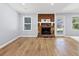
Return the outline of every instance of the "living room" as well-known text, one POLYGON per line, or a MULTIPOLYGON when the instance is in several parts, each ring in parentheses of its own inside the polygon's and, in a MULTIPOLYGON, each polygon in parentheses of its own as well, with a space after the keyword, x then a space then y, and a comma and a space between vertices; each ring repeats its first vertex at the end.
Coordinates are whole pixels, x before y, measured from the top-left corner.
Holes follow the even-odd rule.
POLYGON ((7 56, 7 55, 16 56, 79 56, 78 50, 79 52, 79 45, 78 47, 79 43, 79 7, 76 6, 79 6, 79 3, 0 3, 0 55, 7 56))

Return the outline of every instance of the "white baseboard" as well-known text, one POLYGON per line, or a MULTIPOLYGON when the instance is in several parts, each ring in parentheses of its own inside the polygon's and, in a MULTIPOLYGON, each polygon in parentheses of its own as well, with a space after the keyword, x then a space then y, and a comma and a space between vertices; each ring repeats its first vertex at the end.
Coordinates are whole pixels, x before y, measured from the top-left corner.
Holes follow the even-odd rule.
POLYGON ((20 37, 37 37, 37 35, 20 35, 20 37))
POLYGON ((70 37, 79 42, 79 37, 77 36, 70 36, 70 37))
POLYGON ((11 40, 0 46, 0 48, 2 48, 6 46, 14 41, 21 36, 18 36, 16 37, 11 40))
POLYGON ((64 37, 69 37, 74 39, 75 40, 79 42, 79 36, 66 36, 64 37))
POLYGON ((2 48, 6 46, 16 40, 17 38, 22 37, 36 37, 38 37, 34 35, 34 36, 33 35, 31 36, 27 35, 29 36, 23 35, 19 35, 21 36, 18 36, 7 42, 1 45, 0 44, 0 48, 2 48))

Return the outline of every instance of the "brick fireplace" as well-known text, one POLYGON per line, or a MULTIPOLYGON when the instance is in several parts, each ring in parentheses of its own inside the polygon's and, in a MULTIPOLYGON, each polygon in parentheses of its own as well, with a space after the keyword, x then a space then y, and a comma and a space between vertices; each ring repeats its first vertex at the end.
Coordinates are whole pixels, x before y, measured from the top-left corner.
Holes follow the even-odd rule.
POLYGON ((38 14, 38 36, 41 37, 55 37, 55 31, 54 26, 55 28, 54 18, 54 14, 38 14))

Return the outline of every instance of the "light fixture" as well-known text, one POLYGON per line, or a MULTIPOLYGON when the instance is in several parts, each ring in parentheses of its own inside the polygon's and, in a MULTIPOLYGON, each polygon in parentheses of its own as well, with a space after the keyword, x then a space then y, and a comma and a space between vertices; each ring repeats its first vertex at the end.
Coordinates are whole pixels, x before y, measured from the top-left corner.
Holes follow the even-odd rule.
POLYGON ((25 3, 22 3, 22 5, 25 5, 25 3))
POLYGON ((53 6, 55 4, 53 3, 49 3, 53 6))

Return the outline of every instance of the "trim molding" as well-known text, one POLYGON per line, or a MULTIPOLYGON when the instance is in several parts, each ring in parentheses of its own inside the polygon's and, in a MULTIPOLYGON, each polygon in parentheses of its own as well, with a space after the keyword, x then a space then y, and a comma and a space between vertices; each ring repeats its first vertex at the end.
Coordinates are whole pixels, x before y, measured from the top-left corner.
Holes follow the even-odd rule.
POLYGON ((79 37, 77 36, 70 36, 70 37, 79 42, 79 37))
POLYGON ((39 37, 36 35, 20 35, 20 37, 39 37))
POLYGON ((9 41, 1 45, 0 44, 0 49, 3 48, 14 41, 21 36, 18 36, 9 41))
POLYGON ((78 42, 79 42, 79 37, 77 36, 66 36, 64 37, 68 37, 72 38, 78 42))

